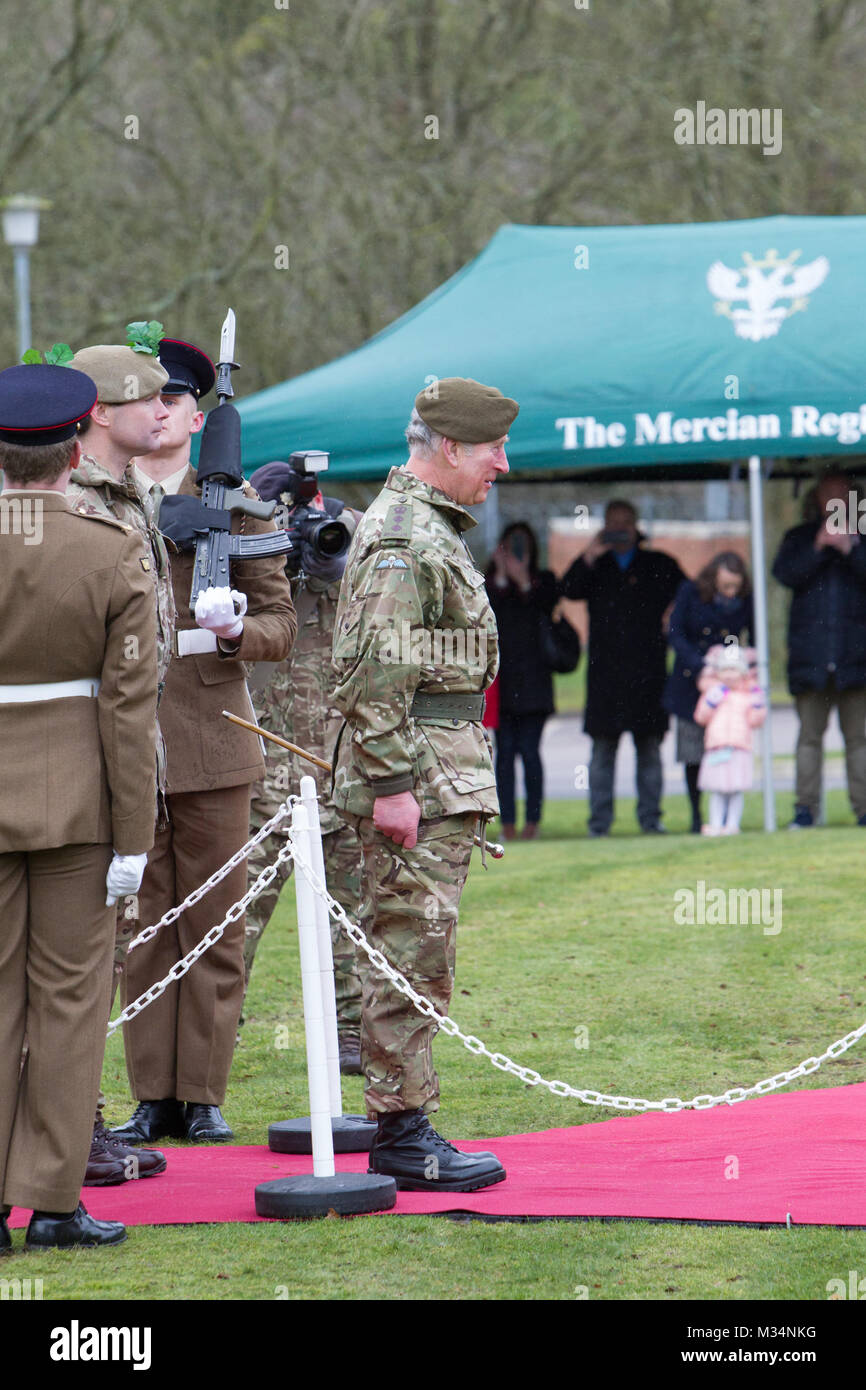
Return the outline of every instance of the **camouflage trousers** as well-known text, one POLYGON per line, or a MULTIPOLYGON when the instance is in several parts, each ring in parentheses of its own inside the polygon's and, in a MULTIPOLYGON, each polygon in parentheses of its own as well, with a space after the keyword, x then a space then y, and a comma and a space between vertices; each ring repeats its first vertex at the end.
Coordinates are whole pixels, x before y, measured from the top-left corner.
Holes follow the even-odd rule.
MULTIPOLYGON (((458 909, 470 862, 478 816, 472 813, 420 821, 418 842, 412 850, 402 848, 376 830, 370 818, 347 817, 358 829, 364 853, 361 911, 358 923, 373 946, 444 1014, 448 1010, 454 982, 458 909)), ((365 1103, 370 1119, 379 1113, 415 1109, 431 1113, 439 1109, 439 1079, 432 1062, 432 1043, 438 1028, 370 964, 365 964, 362 974, 361 1055, 366 1078, 365 1103)))
MULTIPOLYGON (((361 850, 355 830, 346 824, 322 836, 327 889, 353 921, 357 920, 361 883, 361 850)), ((357 1034, 360 1028, 361 986, 355 945, 331 917, 330 923, 333 954, 338 1031, 357 1034)), ((276 879, 247 907, 244 950, 245 977, 248 986, 256 950, 266 927, 277 905, 283 886, 292 875, 293 865, 291 860, 279 867, 276 879)), ((288 837, 288 817, 267 839, 254 848, 249 857, 249 883, 274 859, 288 837)), ((252 798, 250 835, 254 834, 275 812, 282 797, 273 803, 258 794, 258 784, 252 798)))

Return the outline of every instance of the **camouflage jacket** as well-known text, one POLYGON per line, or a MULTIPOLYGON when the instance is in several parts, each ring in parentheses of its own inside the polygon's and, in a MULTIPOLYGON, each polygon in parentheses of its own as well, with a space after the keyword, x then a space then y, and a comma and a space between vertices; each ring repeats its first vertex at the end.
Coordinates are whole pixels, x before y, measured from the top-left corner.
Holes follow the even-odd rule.
POLYGON ((128 465, 120 482, 107 469, 87 454, 83 454, 71 477, 66 494, 69 507, 73 510, 112 518, 132 527, 142 536, 151 559, 157 614, 157 650, 159 693, 162 693, 170 659, 176 620, 176 612, 170 576, 169 558, 163 537, 154 524, 150 499, 140 492, 135 482, 133 467, 128 465))
MULTIPOLYGON (((327 761, 331 761, 343 719, 333 702, 333 691, 337 678, 332 662, 332 644, 340 586, 339 580, 327 586, 314 579, 306 578, 300 586, 297 580, 292 583, 293 600, 299 615, 297 635, 289 657, 274 668, 268 685, 254 693, 254 702, 261 726, 327 761)), ((331 775, 313 764, 270 745, 268 751, 269 762, 285 760, 289 790, 297 794, 301 776, 314 776, 319 797, 322 832, 328 834, 344 824, 329 799, 331 775)))
POLYGON ((404 469, 394 468, 357 529, 347 560, 337 613, 333 655, 339 678, 333 699, 347 720, 339 738, 332 795, 336 806, 355 815, 371 816, 375 798, 412 790, 424 819, 473 811, 490 816, 498 812, 490 745, 480 721, 457 718, 413 718, 409 712, 415 694, 480 694, 493 682, 498 666, 497 629, 482 575, 477 569, 461 533, 477 523, 461 505, 404 469))

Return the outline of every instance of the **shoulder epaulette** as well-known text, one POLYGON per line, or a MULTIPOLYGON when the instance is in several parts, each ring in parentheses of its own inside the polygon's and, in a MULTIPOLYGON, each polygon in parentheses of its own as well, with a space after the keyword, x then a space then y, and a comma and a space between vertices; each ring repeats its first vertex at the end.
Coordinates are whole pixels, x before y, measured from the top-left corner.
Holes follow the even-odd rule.
POLYGON ((386 514, 382 531, 379 537, 379 543, 400 543, 407 544, 411 541, 412 527, 412 506, 409 500, 401 500, 391 506, 386 514))
POLYGON ((71 510, 70 514, 110 525, 126 533, 132 532, 133 528, 114 517, 107 516, 96 510, 89 510, 85 504, 80 504, 71 510))

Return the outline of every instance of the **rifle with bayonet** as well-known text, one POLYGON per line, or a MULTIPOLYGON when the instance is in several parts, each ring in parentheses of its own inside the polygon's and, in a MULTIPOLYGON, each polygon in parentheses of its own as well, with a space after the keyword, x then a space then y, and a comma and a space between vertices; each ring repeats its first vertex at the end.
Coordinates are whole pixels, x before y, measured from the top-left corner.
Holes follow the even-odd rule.
POLYGON ((253 559, 289 553, 293 545, 285 530, 252 537, 231 535, 232 516, 237 513, 266 521, 272 518, 277 504, 249 498, 243 490, 244 478, 241 459, 241 417, 229 399, 234 395, 230 373, 239 365, 234 362, 235 316, 230 308, 222 327, 216 387, 219 404, 206 415, 197 472, 202 497, 166 496, 161 500, 158 528, 181 550, 196 549, 189 609, 194 613, 198 594, 211 587, 231 587, 230 566, 231 559, 253 559))

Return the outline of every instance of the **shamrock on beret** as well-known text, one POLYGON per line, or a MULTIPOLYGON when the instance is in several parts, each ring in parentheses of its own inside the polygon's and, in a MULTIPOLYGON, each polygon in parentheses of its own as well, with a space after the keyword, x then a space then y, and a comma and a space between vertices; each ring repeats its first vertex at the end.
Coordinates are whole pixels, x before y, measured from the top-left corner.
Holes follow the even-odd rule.
POLYGON ((65 365, 71 361, 74 355, 69 345, 62 343, 56 343, 43 354, 37 349, 31 348, 24 353, 21 360, 24 365, 39 364, 54 365, 65 365))
POLYGON ((164 327, 159 321, 138 321, 129 323, 126 328, 127 344, 133 351, 157 356, 160 341, 164 335, 164 327))

